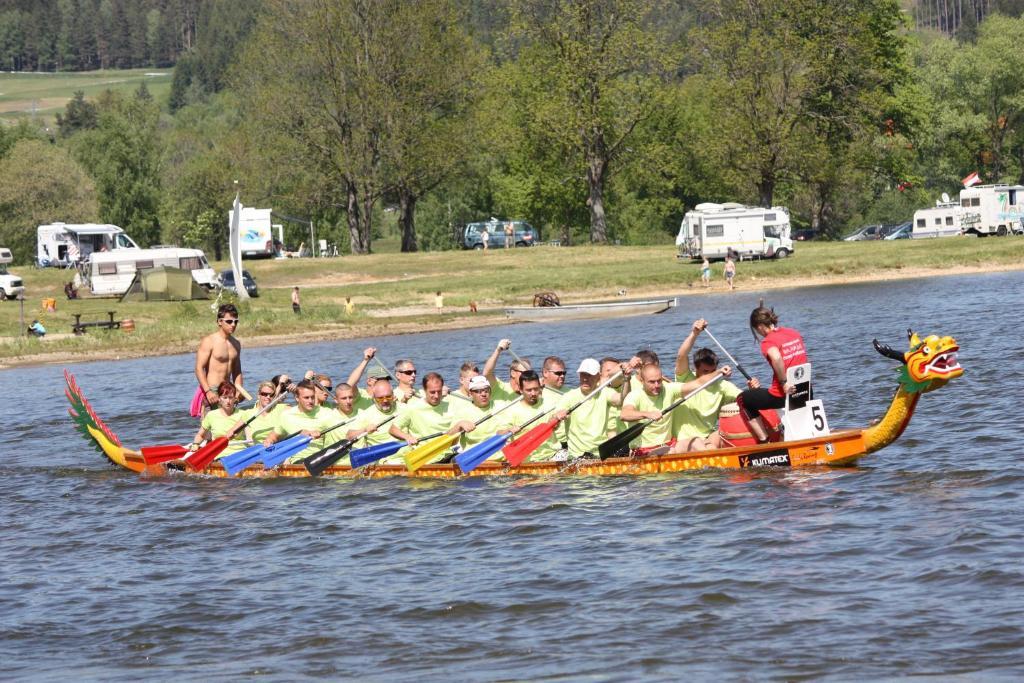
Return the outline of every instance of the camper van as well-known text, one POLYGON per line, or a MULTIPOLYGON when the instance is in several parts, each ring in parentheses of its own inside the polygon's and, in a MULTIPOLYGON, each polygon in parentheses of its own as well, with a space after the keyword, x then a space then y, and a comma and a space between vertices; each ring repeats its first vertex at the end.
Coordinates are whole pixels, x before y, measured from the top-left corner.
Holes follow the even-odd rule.
POLYGON ((8 272, 7 266, 13 262, 13 257, 10 249, 0 247, 0 301, 7 299, 17 299, 24 291, 23 282, 20 276, 8 272))
POLYGON ((794 252, 788 209, 781 207, 749 207, 735 203, 701 203, 685 214, 676 241, 681 255, 694 259, 724 259, 730 248, 742 258, 785 258, 794 252))
MULTIPOLYGON (((240 251, 243 258, 273 257, 276 253, 274 236, 276 231, 278 244, 283 243, 283 230, 281 224, 272 224, 272 209, 261 209, 250 207, 242 207, 239 218, 239 229, 240 251)), ((233 219, 233 209, 228 214, 229 227, 233 219)))
POLYGON ((965 233, 967 227, 980 223, 980 216, 976 213, 971 213, 960 202, 950 199, 948 195, 943 193, 942 198, 936 201, 936 206, 918 210, 914 214, 911 238, 918 239, 957 236, 965 233))
POLYGON ((969 218, 977 217, 977 220, 969 220, 964 226, 964 234, 974 234, 979 236, 992 235, 1003 236, 1022 232, 1022 215, 1024 215, 1024 185, 976 185, 963 189, 960 193, 960 204, 969 218))
POLYGON ((76 224, 55 223, 37 226, 37 262, 40 267, 70 267, 86 261, 92 253, 127 248, 139 249, 138 245, 118 226, 107 224, 76 224))
POLYGON ((212 290, 217 280, 216 273, 210 266, 202 250, 170 247, 155 249, 119 249, 108 252, 94 252, 83 266, 83 276, 93 295, 100 296, 109 296, 122 295, 131 284, 137 271, 158 266, 167 266, 191 272, 193 279, 200 285, 212 290))

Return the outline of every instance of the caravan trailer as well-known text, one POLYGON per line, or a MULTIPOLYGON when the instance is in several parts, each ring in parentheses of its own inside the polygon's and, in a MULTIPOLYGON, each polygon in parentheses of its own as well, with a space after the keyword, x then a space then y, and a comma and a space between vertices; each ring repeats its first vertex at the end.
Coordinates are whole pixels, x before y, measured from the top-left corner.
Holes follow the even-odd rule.
POLYGON ((218 283, 216 273, 210 266, 202 250, 183 248, 169 247, 149 249, 118 249, 113 251, 93 253, 85 264, 84 271, 85 281, 94 296, 118 296, 124 293, 132 283, 137 270, 152 268, 159 266, 168 266, 191 272, 194 281, 210 290, 218 283))
POLYGON ((964 209, 968 219, 964 226, 966 234, 974 234, 979 236, 994 235, 1003 236, 1022 232, 1022 215, 1024 215, 1024 186, 999 184, 997 185, 976 185, 963 189, 960 193, 960 206, 964 209))
POLYGON ((58 223, 37 226, 37 262, 40 267, 71 267, 86 261, 92 253, 120 249, 139 249, 138 245, 118 226, 107 224, 68 224, 58 223))
POLYGON ((794 252, 788 209, 781 207, 749 207, 735 203, 701 203, 685 214, 676 241, 681 254, 697 260, 701 258, 716 259, 725 258, 730 248, 742 258, 785 258, 794 252))
POLYGON ((7 266, 13 262, 13 256, 11 250, 6 248, 0 247, 0 301, 7 299, 16 299, 23 294, 24 290, 23 282, 20 276, 13 273, 8 272, 7 266))
POLYGON ((969 225, 976 224, 981 220, 977 214, 970 214, 966 208, 959 202, 950 199, 947 194, 943 193, 942 198, 936 201, 936 206, 918 210, 914 214, 911 238, 916 239, 957 236, 965 233, 965 228, 969 225))

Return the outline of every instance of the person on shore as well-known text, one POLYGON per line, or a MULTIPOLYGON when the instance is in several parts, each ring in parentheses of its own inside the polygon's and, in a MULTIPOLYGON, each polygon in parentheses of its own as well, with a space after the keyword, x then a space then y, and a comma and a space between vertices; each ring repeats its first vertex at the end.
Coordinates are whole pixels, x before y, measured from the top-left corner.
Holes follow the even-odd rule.
POLYGON ((294 314, 301 315, 300 295, 298 286, 294 286, 291 295, 291 303, 294 314))
POLYGON ((489 248, 489 243, 490 235, 487 229, 485 227, 480 233, 483 251, 487 251, 489 248))
POLYGON ((399 359, 395 364, 395 369, 394 374, 397 381, 397 385, 394 390, 396 398, 400 403, 407 403, 420 395, 415 385, 417 371, 412 361, 407 359, 399 359))
POLYGON ((734 280, 736 272, 736 266, 735 262, 731 257, 731 255, 727 255, 724 267, 724 274, 726 282, 730 290, 734 290, 734 280))
POLYGON ((505 224, 504 228, 505 244, 505 248, 508 249, 513 246, 514 236, 515 229, 513 221, 510 221, 505 224))
POLYGON ((248 396, 243 388, 243 376, 241 362, 241 345, 235 334, 239 320, 237 308, 232 304, 223 304, 218 308, 217 317, 218 330, 202 339, 196 354, 195 373, 199 385, 193 399, 190 413, 194 417, 201 417, 209 409, 217 405, 218 399, 217 387, 224 381, 232 383, 243 397, 248 396))
POLYGON ((46 331, 45 327, 41 324, 39 320, 34 319, 28 329, 29 334, 38 338, 42 338, 46 335, 46 331))
MULTIPOLYGON (((675 410, 673 427, 676 443, 671 452, 684 453, 718 448, 722 445, 718 424, 719 415, 722 405, 734 402, 741 390, 730 381, 724 379, 709 386, 689 399, 675 410)), ((718 358, 714 351, 708 348, 700 348, 694 353, 692 367, 689 356, 699 335, 708 326, 704 318, 694 321, 690 331, 679 347, 675 367, 675 381, 686 384, 697 380, 698 386, 712 377, 718 370, 718 358)), ((755 377, 747 382, 750 389, 761 386, 755 377)), ((727 365, 723 370, 731 372, 727 365)))
POLYGON ((512 400, 518 397, 520 393, 519 378, 522 372, 531 368, 528 359, 516 359, 511 362, 509 372, 509 381, 505 382, 495 376, 495 368, 499 357, 503 351, 510 349, 511 339, 501 339, 484 366, 483 374, 491 383, 493 397, 499 401, 505 401, 512 400))
POLYGON ((803 337, 794 329, 778 326, 778 317, 773 310, 760 305, 751 312, 749 322, 751 330, 756 339, 761 338, 760 346, 761 352, 769 363, 773 374, 771 386, 766 389, 762 387, 745 389, 737 398, 737 403, 750 424, 751 430, 759 442, 766 442, 767 432, 759 414, 760 410, 784 408, 786 395, 795 393, 796 387, 786 381, 787 368, 809 362, 803 337))
POLYGON ((345 314, 348 316, 353 316, 355 313, 355 305, 352 301, 350 296, 347 296, 345 302, 345 314))
MULTIPOLYGON (((245 429, 246 441, 252 443, 262 443, 273 429, 281 412, 289 407, 283 403, 279 403, 271 409, 257 416, 245 429)), ((279 395, 281 388, 272 380, 260 382, 257 388, 256 404, 249 410, 239 415, 239 419, 244 421, 264 408, 279 395)))
MULTIPOLYGON (((564 420, 568 412, 563 408, 552 409, 561 403, 561 394, 548 394, 535 371, 526 369, 521 375, 519 380, 522 391, 522 400, 503 414, 505 424, 514 432, 538 415, 550 411, 546 419, 556 418, 564 420)), ((560 435, 562 425, 558 425, 546 441, 530 454, 528 461, 543 461, 553 459, 560 448, 560 442, 565 437, 560 435)), ((546 418, 541 418, 535 425, 546 418)))
POLYGON ((190 451, 196 451, 205 439, 215 439, 223 436, 229 438, 229 443, 227 447, 218 458, 237 452, 246 446, 240 425, 246 417, 235 411, 238 395, 235 385, 225 381, 219 384, 216 390, 217 396, 217 408, 208 411, 203 417, 200 427, 189 446, 190 451))
POLYGON ((325 447, 325 440, 320 433, 337 423, 337 414, 334 410, 317 405, 315 388, 311 381, 303 379, 296 386, 296 406, 290 407, 280 413, 276 424, 263 441, 264 446, 269 446, 288 436, 300 434, 309 436, 313 439, 304 450, 289 459, 289 462, 296 462, 316 452, 325 447))
POLYGON ((435 297, 434 304, 438 315, 442 314, 444 305, 444 300, 443 295, 441 291, 437 291, 435 297))
POLYGON ((706 256, 704 256, 701 268, 701 278, 702 284, 704 288, 710 288, 710 281, 711 269, 710 264, 706 256))

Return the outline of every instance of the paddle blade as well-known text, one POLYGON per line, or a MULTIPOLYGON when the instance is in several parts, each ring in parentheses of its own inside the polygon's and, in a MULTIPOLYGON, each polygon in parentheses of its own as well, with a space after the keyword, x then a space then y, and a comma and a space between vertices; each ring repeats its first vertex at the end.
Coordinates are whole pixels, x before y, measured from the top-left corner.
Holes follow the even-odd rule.
POLYGON ((353 468, 361 467, 367 465, 394 454, 407 445, 405 441, 394 441, 358 449, 352 450, 350 454, 350 463, 353 468))
POLYGON ((559 419, 552 419, 529 430, 504 447, 504 455, 507 461, 512 467, 516 467, 523 463, 533 452, 551 436, 559 423, 559 419))
POLYGON ((220 462, 231 477, 258 461, 264 450, 263 443, 257 443, 242 450, 224 457, 220 462))
POLYGON ((439 457, 450 448, 459 439, 460 433, 452 435, 443 435, 419 444, 404 455, 405 462, 409 472, 414 472, 439 457))
POLYGON ((497 434, 466 450, 455 457, 455 461, 464 474, 469 473, 501 449, 510 438, 511 434, 497 434))
POLYGON ((310 436, 306 435, 300 435, 273 445, 265 450, 260 459, 263 463, 265 469, 271 469, 279 465, 304 450, 312 440, 310 436))
POLYGON ((315 453, 301 461, 311 475, 315 477, 321 475, 324 471, 346 455, 351 450, 354 440, 347 440, 345 441, 315 453))
POLYGON ((219 454, 223 452, 229 443, 228 437, 222 436, 209 442, 185 458, 185 462, 195 471, 199 472, 205 470, 219 454))
POLYGON ((628 446, 634 440, 643 432, 647 425, 647 421, 640 421, 623 432, 613 437, 601 444, 598 448, 600 459, 604 460, 610 457, 623 448, 628 446))
POLYGON ((154 465, 180 459, 186 455, 188 451, 185 447, 178 445, 162 445, 160 446, 146 446, 141 448, 142 455, 147 465, 154 465))

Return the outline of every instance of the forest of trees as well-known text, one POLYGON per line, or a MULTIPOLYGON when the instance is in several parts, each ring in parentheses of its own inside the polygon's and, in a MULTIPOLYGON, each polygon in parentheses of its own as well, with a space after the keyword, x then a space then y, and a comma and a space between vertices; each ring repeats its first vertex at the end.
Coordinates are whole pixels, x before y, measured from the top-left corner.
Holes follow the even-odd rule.
POLYGON ((940 6, 884 0, 287 0, 0 0, 0 58, 7 69, 60 69, 175 65, 170 96, 154 98, 144 87, 133 95, 76 96, 57 119, 57 135, 46 135, 42 120, 0 127, 0 241, 28 259, 36 224, 56 220, 101 220, 121 225, 140 242, 199 245, 220 256, 225 243, 227 211, 239 180, 243 203, 316 220, 319 232, 349 252, 366 253, 380 236, 384 209, 395 209, 403 250, 456 248, 459 226, 491 216, 525 219, 562 242, 669 243, 686 209, 706 200, 790 206, 796 224, 832 237, 864 222, 900 222, 975 171, 987 182, 1024 182, 1024 23, 1013 0, 941 4, 957 24, 928 25, 923 12, 940 6))

